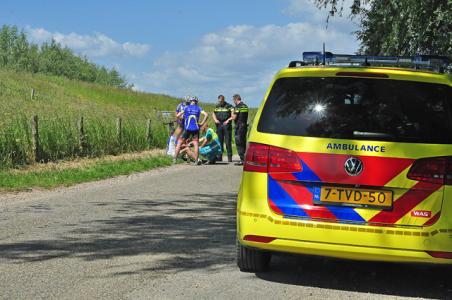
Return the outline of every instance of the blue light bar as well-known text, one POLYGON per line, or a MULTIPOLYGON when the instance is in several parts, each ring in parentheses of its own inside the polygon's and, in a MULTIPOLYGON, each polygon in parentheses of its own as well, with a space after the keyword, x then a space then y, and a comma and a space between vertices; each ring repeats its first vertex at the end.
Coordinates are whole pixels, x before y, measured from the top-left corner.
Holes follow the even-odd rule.
POLYGON ((346 65, 354 65, 358 64, 364 66, 408 66, 418 68, 423 68, 430 69, 441 72, 448 69, 449 65, 449 59, 445 56, 426 55, 406 56, 376 56, 358 55, 338 54, 334 54, 330 52, 303 52, 303 62, 307 65, 315 64, 316 65, 325 63, 329 65, 333 64, 346 65))
MULTIPOLYGON (((306 63, 315 63, 319 64, 319 63, 323 62, 324 57, 322 52, 303 52, 303 61, 306 63)), ((334 56, 334 54, 330 52, 325 52, 325 61, 327 62, 331 62, 334 56)))

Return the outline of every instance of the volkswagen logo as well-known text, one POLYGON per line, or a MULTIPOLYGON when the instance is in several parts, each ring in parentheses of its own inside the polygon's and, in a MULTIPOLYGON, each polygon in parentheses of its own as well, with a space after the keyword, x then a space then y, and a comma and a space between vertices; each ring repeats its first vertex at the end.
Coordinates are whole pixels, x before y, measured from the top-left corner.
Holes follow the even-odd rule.
POLYGON ((354 157, 349 157, 345 162, 345 163, 344 167, 347 174, 351 176, 358 176, 363 170, 363 165, 362 161, 358 158, 354 157))

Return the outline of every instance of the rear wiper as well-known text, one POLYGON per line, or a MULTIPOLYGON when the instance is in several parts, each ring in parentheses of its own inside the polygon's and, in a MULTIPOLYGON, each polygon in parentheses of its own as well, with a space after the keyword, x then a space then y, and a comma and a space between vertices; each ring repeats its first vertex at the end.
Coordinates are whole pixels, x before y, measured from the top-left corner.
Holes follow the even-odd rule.
POLYGON ((358 137, 375 138, 384 138, 391 139, 395 138, 395 136, 387 133, 375 132, 370 132, 354 131, 353 134, 354 137, 358 137))

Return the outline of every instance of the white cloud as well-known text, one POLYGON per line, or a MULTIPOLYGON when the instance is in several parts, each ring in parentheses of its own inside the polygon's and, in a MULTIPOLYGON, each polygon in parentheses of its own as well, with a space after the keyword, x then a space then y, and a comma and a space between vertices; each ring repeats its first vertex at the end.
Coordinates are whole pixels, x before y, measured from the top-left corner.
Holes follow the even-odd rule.
MULTIPOLYGON (((235 93, 240 93, 246 102, 256 107, 263 97, 272 78, 279 68, 286 67, 290 60, 300 60, 303 51, 320 51, 324 41, 328 51, 339 53, 352 53, 357 50, 358 44, 353 33, 356 28, 347 18, 332 18, 327 29, 326 24, 327 11, 317 9, 311 0, 287 0, 288 5, 285 12, 293 22, 285 25, 277 25, 271 24, 263 26, 237 25, 228 27, 218 31, 206 33, 196 41, 196 46, 179 51, 171 51, 159 55, 147 72, 127 72, 126 67, 121 70, 135 85, 135 89, 180 96, 189 94, 198 96, 204 101, 215 101, 218 94, 225 94, 229 98, 235 93)), ((47 41, 52 38, 69 47, 92 58, 114 56, 124 56, 142 57, 150 51, 150 45, 127 42, 121 43, 101 33, 89 35, 53 33, 41 28, 28 28, 29 35, 37 42, 47 41)))
POLYGON ((267 87, 277 70, 287 65, 290 60, 301 59, 302 51, 320 50, 324 41, 330 51, 344 53, 354 53, 357 49, 357 43, 353 34, 349 31, 343 32, 307 23, 291 23, 284 26, 272 25, 257 27, 246 25, 231 26, 221 31, 205 34, 200 40, 196 47, 183 52, 176 53, 172 52, 166 53, 156 60, 151 71, 143 74, 137 78, 137 84, 147 90, 181 96, 188 94, 195 94, 205 101, 214 101, 220 92, 230 97, 233 93, 241 93, 245 101, 256 107, 264 95, 267 87))
POLYGON ((35 28, 27 27, 26 30, 29 36, 34 42, 41 43, 49 41, 53 38, 57 42, 72 49, 78 53, 84 54, 90 57, 94 58, 110 56, 119 56, 123 57, 127 56, 136 57, 142 57, 148 53, 150 49, 150 45, 130 42, 120 43, 116 41, 104 34, 100 33, 96 33, 92 35, 82 35, 75 33, 64 34, 57 32, 50 32, 42 28, 35 28))
POLYGON ((131 55, 134 56, 141 57, 147 54, 151 48, 150 45, 145 44, 133 43, 127 42, 122 45, 123 49, 131 55))

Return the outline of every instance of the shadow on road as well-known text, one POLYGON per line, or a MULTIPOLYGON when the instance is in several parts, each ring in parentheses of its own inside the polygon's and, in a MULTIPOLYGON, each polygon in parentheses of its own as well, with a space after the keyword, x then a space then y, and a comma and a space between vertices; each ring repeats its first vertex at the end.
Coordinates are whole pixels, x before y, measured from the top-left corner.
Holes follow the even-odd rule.
MULTIPOLYGON (((236 193, 214 193, 210 194, 191 194, 184 197, 177 195, 153 195, 152 199, 113 199, 109 202, 97 202, 93 200, 88 204, 110 211, 112 217, 75 224, 69 224, 50 240, 34 240, 0 245, 0 260, 16 263, 43 261, 61 258, 75 258, 91 261, 138 255, 151 255, 157 258, 153 263, 139 263, 131 270, 114 273, 111 276, 126 276, 131 274, 161 270, 168 272, 202 269, 212 272, 235 265, 235 215, 236 193)), ((270 272, 255 274, 258 279, 284 284, 388 295, 436 298, 452 298, 452 274, 451 269, 435 266, 424 266, 346 261, 312 257, 278 254, 273 257, 270 272)))
POLYGON ((178 271, 197 268, 209 268, 213 269, 217 266, 231 264, 234 260, 235 234, 235 217, 236 193, 221 193, 217 194, 191 194, 184 197, 172 195, 167 197, 173 200, 159 199, 118 199, 109 203, 101 202, 92 204, 105 207, 112 211, 112 218, 69 225, 67 230, 54 239, 30 241, 8 244, 0 244, 0 256, 3 260, 7 259, 18 263, 48 260, 57 258, 74 257, 90 260, 108 259, 120 256, 130 256, 144 254, 150 254, 159 255, 158 264, 147 267, 143 265, 141 271, 161 269, 168 271, 178 271))
POLYGON ((446 299, 452 299, 452 268, 441 266, 436 266, 371 262, 363 262, 331 259, 319 257, 278 254, 272 258, 271 271, 264 273, 256 273, 257 277, 264 280, 279 283, 337 290, 398 296, 446 299))

